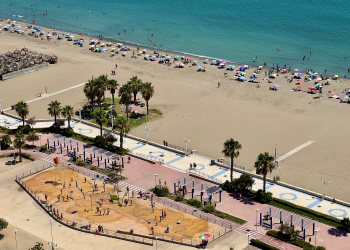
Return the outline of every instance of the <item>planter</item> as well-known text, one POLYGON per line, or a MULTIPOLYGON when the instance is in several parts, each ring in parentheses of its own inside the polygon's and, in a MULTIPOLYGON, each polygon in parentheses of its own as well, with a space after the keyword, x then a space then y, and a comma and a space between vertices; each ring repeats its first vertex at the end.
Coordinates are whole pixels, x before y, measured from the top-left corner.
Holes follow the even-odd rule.
POLYGON ((59 158, 57 157, 53 159, 55 164, 59 164, 59 158))

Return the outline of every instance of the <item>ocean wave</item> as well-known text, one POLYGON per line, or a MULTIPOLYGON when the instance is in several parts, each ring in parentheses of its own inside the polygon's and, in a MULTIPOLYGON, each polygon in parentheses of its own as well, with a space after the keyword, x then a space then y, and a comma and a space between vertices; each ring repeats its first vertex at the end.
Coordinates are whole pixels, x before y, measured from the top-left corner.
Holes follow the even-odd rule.
POLYGON ((23 17, 25 16, 17 15, 17 17, 23 17))

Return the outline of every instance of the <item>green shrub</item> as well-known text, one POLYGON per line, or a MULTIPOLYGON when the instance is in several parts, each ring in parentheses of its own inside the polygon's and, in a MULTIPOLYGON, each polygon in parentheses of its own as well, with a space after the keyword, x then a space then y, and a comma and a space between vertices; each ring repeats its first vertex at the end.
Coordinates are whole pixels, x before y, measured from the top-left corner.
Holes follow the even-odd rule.
POLYGON ((47 150, 47 145, 42 145, 40 148, 40 152, 46 152, 47 150))
POLYGON ((0 231, 2 231, 2 230, 7 228, 8 224, 8 223, 5 219, 1 218, 0 219, 0 231))
POLYGON ((97 170, 97 167, 92 165, 88 168, 91 170, 97 170))
POLYGON ((180 202, 184 200, 184 199, 183 195, 179 194, 180 195, 176 195, 175 200, 176 201, 180 202))
POLYGON ((267 203, 273 200, 272 193, 270 192, 264 192, 260 189, 259 189, 256 194, 256 198, 259 202, 263 203, 267 203))
POLYGON ((22 157, 26 159, 28 159, 32 161, 35 161, 36 159, 30 155, 26 153, 22 153, 22 157))
POLYGON ((69 127, 65 128, 64 128, 62 132, 63 135, 67 137, 71 137, 74 133, 74 132, 73 128, 69 127))
POLYGON ((271 230, 266 233, 266 235, 267 235, 289 243, 300 247, 306 249, 312 247, 314 248, 315 247, 311 244, 305 241, 300 239, 288 240, 289 237, 290 239, 290 235, 283 234, 283 233, 278 231, 272 230, 271 230))
POLYGON ((101 136, 96 136, 94 140, 94 144, 96 147, 103 148, 107 143, 107 141, 105 137, 101 136))
MULTIPOLYGON (((76 163, 76 165, 81 166, 86 166, 86 163, 82 160, 78 160, 76 163)), ((90 167, 90 169, 91 169, 91 168, 90 167)))
POLYGON ((209 205, 209 204, 205 206, 203 210, 205 212, 210 213, 214 212, 216 208, 215 207, 214 205, 209 205))
POLYGON ((195 207, 200 208, 204 207, 203 206, 203 203, 202 205, 201 201, 194 199, 189 199, 188 201, 187 199, 187 204, 188 204, 195 207))
POLYGON ((326 250, 326 248, 322 246, 318 246, 317 245, 316 250, 326 250))
POLYGON ((12 141, 9 135, 4 135, 1 137, 0 146, 1 144, 1 149, 4 150, 8 149, 10 145, 12 142, 12 141))
POLYGON ((255 181, 249 174, 241 174, 240 177, 231 181, 227 181, 222 184, 221 183, 221 188, 226 191, 231 193, 234 192, 238 193, 239 192, 247 193, 252 187, 254 185, 255 181))
POLYGON ((127 206, 128 202, 128 199, 124 199, 124 202, 127 206))
POLYGON ((347 229, 350 229, 350 221, 349 217, 345 217, 341 220, 341 224, 345 229, 349 230, 347 229))
POLYGON ((170 192, 167 186, 157 185, 154 190, 154 194, 158 196, 159 197, 165 197, 169 195, 170 193, 170 192))
POLYGON ((22 130, 23 134, 27 134, 31 132, 32 131, 32 127, 31 129, 30 125, 26 124, 25 126, 19 125, 17 130, 22 130))
POLYGON ((278 248, 274 247, 260 241, 255 239, 251 239, 250 241, 252 246, 258 247, 259 249, 266 250, 279 250, 278 248))

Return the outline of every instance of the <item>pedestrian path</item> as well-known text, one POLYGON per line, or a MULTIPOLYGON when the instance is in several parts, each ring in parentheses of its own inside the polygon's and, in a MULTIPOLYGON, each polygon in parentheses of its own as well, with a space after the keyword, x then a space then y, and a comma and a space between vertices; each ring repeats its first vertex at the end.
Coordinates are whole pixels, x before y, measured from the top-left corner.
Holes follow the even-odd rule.
MULTIPOLYGON (((211 165, 211 159, 201 155, 193 154, 186 157, 182 154, 166 149, 147 144, 124 136, 123 144, 124 148, 131 150, 135 154, 142 154, 148 156, 158 157, 164 159, 164 166, 179 171, 184 172, 188 171, 190 163, 197 163, 197 168, 195 169, 213 178, 218 179, 223 182, 230 179, 230 173, 229 169, 216 165, 211 165)), ((267 182, 266 189, 273 194, 273 196, 310 209, 341 219, 350 215, 350 208, 336 203, 324 200, 320 200, 314 196, 283 186, 267 182)), ((75 132, 91 137, 94 137, 100 134, 99 128, 76 121, 72 121, 72 127, 75 132)), ((0 115, 0 124, 4 121, 9 123, 10 128, 15 128, 21 121, 15 119, 4 115, 0 115)), ((282 160, 291 155, 296 153, 315 141, 308 141, 280 157, 279 160, 282 160)), ((252 190, 262 189, 263 185, 263 180, 254 177, 255 183, 252 190)), ((234 170, 233 177, 237 178, 242 174, 239 172, 234 170)), ((51 157, 49 157, 44 160, 52 161, 51 157)), ((116 136, 119 140, 119 135, 115 133, 116 136)), ((119 141, 114 144, 119 145, 119 141)), ((49 122, 45 123, 48 127, 49 122)))

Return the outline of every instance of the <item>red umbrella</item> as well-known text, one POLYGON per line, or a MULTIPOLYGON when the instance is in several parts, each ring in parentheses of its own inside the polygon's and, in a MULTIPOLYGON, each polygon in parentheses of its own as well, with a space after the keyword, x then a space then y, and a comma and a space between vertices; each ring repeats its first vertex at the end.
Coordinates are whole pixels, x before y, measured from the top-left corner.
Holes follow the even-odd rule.
POLYGON ((303 87, 299 86, 297 87, 300 89, 303 87))
POLYGON ((211 235, 209 234, 203 234, 209 238, 211 235))
POLYGON ((308 88, 311 90, 317 90, 315 89, 317 88, 313 87, 308 88))

